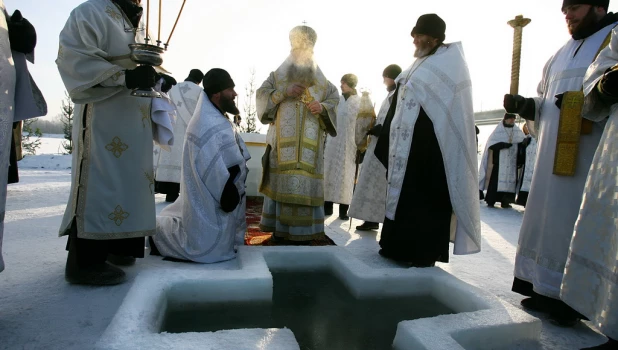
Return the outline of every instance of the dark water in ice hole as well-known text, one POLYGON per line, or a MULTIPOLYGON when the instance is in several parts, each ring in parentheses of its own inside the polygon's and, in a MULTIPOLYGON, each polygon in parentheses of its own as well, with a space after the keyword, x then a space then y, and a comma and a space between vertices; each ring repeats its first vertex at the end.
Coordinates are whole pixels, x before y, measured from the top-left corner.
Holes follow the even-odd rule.
POLYGON ((188 332, 206 332, 232 329, 253 328, 290 328, 302 350, 365 350, 391 349, 398 322, 403 321, 452 313, 452 311, 430 296, 402 297, 358 300, 353 297, 339 280, 330 273, 324 271, 290 272, 272 271, 274 286, 273 303, 240 302, 202 304, 172 305, 165 316, 161 332, 177 333, 188 332))

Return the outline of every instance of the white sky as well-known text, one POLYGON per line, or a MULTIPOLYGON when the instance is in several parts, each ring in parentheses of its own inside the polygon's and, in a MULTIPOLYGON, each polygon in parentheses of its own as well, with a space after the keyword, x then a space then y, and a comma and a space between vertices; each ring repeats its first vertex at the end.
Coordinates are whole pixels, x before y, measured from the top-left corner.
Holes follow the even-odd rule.
MULTIPOLYGON (((394 62, 404 69, 412 63, 414 49, 410 33, 420 15, 427 13, 436 13, 446 21, 446 42, 462 41, 471 74, 476 111, 501 108, 504 93, 509 93, 513 30, 506 22, 520 14, 533 20, 524 30, 520 85, 520 95, 534 95, 544 65, 554 52, 570 38, 560 8, 563 1, 533 0, 506 1, 490 0, 455 1, 451 0, 418 1, 394 0, 381 2, 367 1, 316 0, 304 2, 284 0, 187 0, 183 13, 164 58, 164 65, 178 81, 184 80, 191 68, 198 68, 205 72, 214 67, 224 68, 229 71, 235 81, 241 107, 250 69, 254 67, 258 86, 289 54, 288 32, 291 28, 305 21, 317 31, 318 39, 315 49, 316 60, 329 80, 338 87, 341 76, 347 73, 354 73, 360 78, 358 87, 372 90, 372 98, 378 107, 386 95, 381 76, 384 67, 394 62)), ((58 46, 58 36, 71 10, 84 1, 80 0, 4 0, 8 13, 18 8, 37 28, 36 64, 31 66, 31 72, 48 102, 50 116, 58 115, 65 90, 54 63, 58 46)), ((163 0, 163 16, 162 37, 167 38, 183 0, 163 0)), ((151 4, 151 33, 156 34, 158 0, 148 0, 151 4)), ((615 11, 618 5, 610 5, 610 11, 615 11)))

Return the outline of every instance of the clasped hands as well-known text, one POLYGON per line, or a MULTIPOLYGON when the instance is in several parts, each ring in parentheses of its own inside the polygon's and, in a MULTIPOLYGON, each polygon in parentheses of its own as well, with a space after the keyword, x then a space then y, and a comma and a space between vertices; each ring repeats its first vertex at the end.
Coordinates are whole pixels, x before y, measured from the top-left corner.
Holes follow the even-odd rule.
MULTIPOLYGON (((297 83, 292 83, 286 88, 285 93, 287 97, 298 98, 302 96, 305 92, 307 88, 301 84, 297 83)), ((315 100, 306 105, 312 114, 317 115, 321 114, 323 111, 323 107, 319 101, 315 100)))

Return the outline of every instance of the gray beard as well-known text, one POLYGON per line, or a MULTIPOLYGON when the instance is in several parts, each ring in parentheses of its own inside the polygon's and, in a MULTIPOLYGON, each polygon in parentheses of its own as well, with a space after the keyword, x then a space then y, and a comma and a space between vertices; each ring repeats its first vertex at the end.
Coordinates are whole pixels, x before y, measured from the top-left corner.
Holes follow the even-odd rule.
POLYGON ((311 87, 317 83, 316 70, 316 66, 312 63, 305 65, 298 65, 294 63, 290 64, 287 69, 287 74, 286 72, 288 82, 298 83, 306 87, 311 87))
POLYGON ((432 48, 428 48, 428 47, 426 48, 420 48, 416 50, 415 49, 414 56, 416 58, 422 58, 426 56, 431 52, 432 48))

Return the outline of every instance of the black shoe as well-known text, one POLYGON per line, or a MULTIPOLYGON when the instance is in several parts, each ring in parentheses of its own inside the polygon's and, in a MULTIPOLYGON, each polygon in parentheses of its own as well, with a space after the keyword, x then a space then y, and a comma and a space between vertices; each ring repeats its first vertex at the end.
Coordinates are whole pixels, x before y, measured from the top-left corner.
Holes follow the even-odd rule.
POLYGON ((520 301, 521 306, 528 310, 539 312, 543 312, 545 313, 549 311, 547 309, 537 298, 531 297, 524 299, 520 301))
POLYGON ((557 326, 562 327, 568 328, 573 327, 578 323, 579 323, 580 319, 576 317, 572 316, 561 316, 551 315, 549 319, 550 323, 551 323, 557 326))
POLYGON ((350 217, 346 215, 347 216, 339 216, 339 219, 342 220, 346 221, 350 219, 350 217))
POLYGON ((487 203, 487 207, 492 208, 494 208, 495 203, 487 203))
POLYGON ((362 231, 377 230, 379 229, 379 225, 378 223, 365 221, 362 225, 356 226, 356 230, 362 231))
POLYGON ((65 280, 72 284, 79 284, 100 286, 121 284, 126 281, 126 275, 124 271, 119 268, 107 263, 98 264, 86 266, 78 266, 67 263, 65 271, 65 280))
POLYGON ((124 256, 112 254, 108 254, 107 258, 107 262, 119 266, 131 266, 135 264, 136 258, 131 256, 124 256))
POLYGON ((506 208, 504 209, 511 208, 513 207, 508 203, 501 203, 501 208, 506 208))

